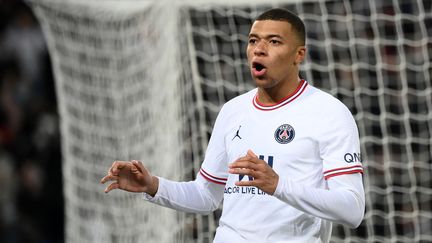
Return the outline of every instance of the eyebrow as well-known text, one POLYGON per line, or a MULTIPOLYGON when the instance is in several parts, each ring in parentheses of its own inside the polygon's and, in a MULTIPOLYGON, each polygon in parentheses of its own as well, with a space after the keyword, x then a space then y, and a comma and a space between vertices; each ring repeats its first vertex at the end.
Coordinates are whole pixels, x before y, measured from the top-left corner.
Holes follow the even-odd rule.
MULTIPOLYGON (((277 34, 268 34, 270 35, 266 35, 262 38, 266 39, 275 38, 275 37, 281 39, 283 39, 282 36, 281 36, 277 34)), ((251 33, 250 35, 249 33, 249 38, 254 37, 259 38, 261 37, 257 34, 251 33)))

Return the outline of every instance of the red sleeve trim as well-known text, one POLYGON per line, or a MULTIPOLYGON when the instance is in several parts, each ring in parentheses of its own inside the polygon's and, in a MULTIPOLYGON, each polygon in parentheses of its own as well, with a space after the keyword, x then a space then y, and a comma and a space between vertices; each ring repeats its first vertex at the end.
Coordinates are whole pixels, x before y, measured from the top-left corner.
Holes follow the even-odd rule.
POLYGON ((360 173, 363 174, 363 170, 357 169, 359 170, 354 170, 343 172, 341 172, 330 174, 326 176, 324 176, 325 180, 328 180, 329 178, 341 175, 348 174, 360 173))
POLYGON ((201 168, 199 172, 205 179, 211 182, 218 184, 225 185, 227 180, 226 178, 222 178, 213 176, 205 171, 205 170, 201 168))
POLYGON ((362 166, 360 165, 353 165, 355 166, 343 167, 337 168, 325 171, 324 170, 324 174, 330 173, 336 171, 349 169, 356 168, 362 169, 362 166))
POLYGON ((359 173, 363 173, 363 169, 361 165, 355 165, 353 166, 337 168, 325 171, 324 174, 324 178, 327 179, 331 177, 340 175, 345 174, 359 173))

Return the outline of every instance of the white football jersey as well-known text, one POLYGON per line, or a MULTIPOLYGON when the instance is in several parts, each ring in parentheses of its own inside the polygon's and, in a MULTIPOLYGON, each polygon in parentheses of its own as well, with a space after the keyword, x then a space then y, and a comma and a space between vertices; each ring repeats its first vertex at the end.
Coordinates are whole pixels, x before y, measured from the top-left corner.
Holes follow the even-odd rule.
POLYGON ((331 223, 303 212, 272 196, 255 187, 235 187, 235 181, 254 179, 247 176, 228 173, 228 165, 247 153, 249 149, 269 164, 281 178, 286 178, 306 186, 316 188, 326 188, 326 179, 343 174, 362 172, 358 130, 350 111, 337 99, 302 80, 294 93, 275 105, 267 106, 259 103, 257 99, 257 88, 237 97, 226 103, 221 110, 216 121, 201 170, 200 175, 212 182, 225 185, 224 194, 223 211, 214 242, 319 242, 328 240, 331 233, 331 223))

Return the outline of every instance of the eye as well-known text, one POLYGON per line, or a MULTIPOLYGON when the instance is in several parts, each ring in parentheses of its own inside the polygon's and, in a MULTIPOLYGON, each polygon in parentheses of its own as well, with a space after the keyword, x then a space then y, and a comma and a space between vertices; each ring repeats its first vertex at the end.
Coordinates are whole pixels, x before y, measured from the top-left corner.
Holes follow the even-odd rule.
POLYGON ((271 43, 269 44, 280 44, 281 42, 280 41, 275 39, 271 39, 269 42, 271 43))
POLYGON ((248 42, 250 44, 254 44, 258 41, 254 38, 250 38, 248 42))

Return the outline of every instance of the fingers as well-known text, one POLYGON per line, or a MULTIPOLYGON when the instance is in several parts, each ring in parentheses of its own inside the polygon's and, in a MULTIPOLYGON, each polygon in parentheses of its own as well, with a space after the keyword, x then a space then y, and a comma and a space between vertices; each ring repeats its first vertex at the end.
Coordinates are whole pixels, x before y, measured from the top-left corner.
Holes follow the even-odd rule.
POLYGON ((131 163, 127 161, 114 161, 109 170, 108 169, 108 173, 111 173, 115 175, 118 174, 119 170, 120 170, 125 167, 128 163, 131 163))
POLYGON ((237 174, 250 177, 250 178, 234 182, 236 186, 254 186, 271 195, 273 194, 277 185, 278 180, 278 176, 275 172, 267 163, 267 162, 259 158, 252 150, 248 150, 245 156, 240 157, 235 161, 229 165, 229 173, 233 174, 237 174))
POLYGON ((100 182, 103 184, 104 183, 107 181, 117 180, 118 179, 119 171, 126 166, 126 165, 131 162, 123 161, 114 161, 110 168, 109 169, 106 176, 102 178, 100 182))
POLYGON ((258 174, 256 173, 262 170, 259 165, 257 165, 253 163, 243 162, 238 162, 231 164, 229 167, 229 173, 233 174, 248 175, 254 177, 258 174))
POLYGON ((275 191, 278 184, 279 177, 270 167, 269 169, 265 169, 262 171, 257 171, 246 169, 234 169, 236 170, 236 174, 245 175, 249 176, 249 180, 244 180, 234 182, 236 186, 252 186, 256 187, 269 194, 269 195, 273 195, 275 191))
POLYGON ((250 148, 247 152, 247 156, 258 158, 258 157, 250 148))
POLYGON ((246 156, 243 156, 239 158, 235 161, 229 165, 229 173, 236 174, 244 175, 248 175, 254 177, 255 174, 256 176, 256 171, 265 171, 265 166, 266 168, 267 164, 265 161, 259 159, 255 153, 251 150, 249 149, 247 152, 246 156))
POLYGON ((258 169, 254 169, 249 167, 243 167, 239 166, 241 167, 231 168, 229 169, 229 173, 233 174, 246 175, 252 176, 256 176, 259 171, 258 169))
POLYGON ((120 188, 119 187, 119 184, 117 182, 113 182, 115 183, 112 183, 106 187, 105 191, 104 189, 105 193, 111 192, 109 191, 116 189, 120 188))
POLYGON ((246 157, 241 157, 229 165, 229 169, 244 168, 254 170, 260 170, 264 168, 267 164, 266 162, 256 157, 244 156, 246 157))
MULTIPOLYGON (((125 161, 114 161, 110 168, 109 169, 106 176, 103 177, 100 181, 101 184, 103 184, 108 181, 117 181, 118 179, 119 171, 126 166, 129 162, 125 161)), ((105 190, 106 193, 108 188, 109 188, 108 186, 105 190)), ((114 189, 116 188, 113 188, 108 191, 114 189)), ((112 185, 111 183, 110 187, 112 185)))
POLYGON ((114 175, 110 173, 110 174, 107 175, 101 179, 100 183, 104 184, 105 182, 110 181, 114 181, 118 180, 118 176, 114 175))
POLYGON ((127 161, 114 161, 110 168, 108 170, 107 175, 99 181, 102 183, 102 184, 108 181, 117 180, 120 170, 124 167, 130 162, 127 161))
POLYGON ((255 180, 250 180, 252 181, 246 180, 248 181, 236 181, 235 184, 237 186, 254 186, 259 187, 261 183, 260 182, 255 180))
POLYGON ((256 170, 257 169, 261 166, 260 164, 249 160, 242 160, 234 162, 228 165, 230 169, 235 168, 247 168, 256 170))
POLYGON ((132 159, 132 163, 140 173, 142 173, 146 170, 142 162, 141 161, 133 160, 132 159))
POLYGON ((251 150, 249 149, 246 154, 247 155, 238 158, 235 162, 238 161, 248 160, 252 160, 256 162, 259 160, 258 156, 251 150))
POLYGON ((136 192, 141 191, 145 191, 147 182, 152 179, 150 174, 146 169, 141 161, 134 160, 130 161, 114 161, 107 173, 99 182, 103 184, 107 182, 112 182, 105 188, 105 192, 107 193, 115 189, 120 189, 128 191, 132 191, 136 192))

